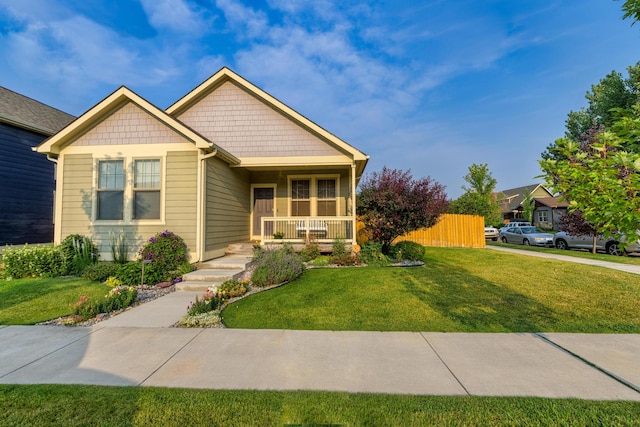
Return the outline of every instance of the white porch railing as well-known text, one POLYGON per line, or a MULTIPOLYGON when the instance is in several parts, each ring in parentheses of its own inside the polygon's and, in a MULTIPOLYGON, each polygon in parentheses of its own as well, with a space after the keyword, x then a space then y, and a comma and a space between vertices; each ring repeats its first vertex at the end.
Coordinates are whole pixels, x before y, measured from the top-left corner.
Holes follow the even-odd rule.
POLYGON ((356 244, 353 240, 355 225, 355 218, 351 217, 344 217, 330 216, 328 217, 263 217, 261 225, 261 243, 285 242, 298 243, 303 243, 311 240, 321 243, 330 243, 339 238, 344 239, 346 243, 356 244))

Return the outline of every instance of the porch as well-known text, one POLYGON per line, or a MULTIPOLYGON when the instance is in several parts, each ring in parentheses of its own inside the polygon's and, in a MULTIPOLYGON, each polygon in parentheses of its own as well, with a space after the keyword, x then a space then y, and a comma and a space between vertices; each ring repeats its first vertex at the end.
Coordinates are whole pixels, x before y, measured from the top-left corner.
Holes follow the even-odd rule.
POLYGON ((302 244, 313 241, 319 244, 330 244, 337 239, 344 239, 346 244, 351 245, 355 244, 355 238, 356 222, 355 218, 348 216, 325 216, 305 217, 298 216, 294 217, 261 217, 261 231, 260 240, 261 244, 280 243, 302 244))

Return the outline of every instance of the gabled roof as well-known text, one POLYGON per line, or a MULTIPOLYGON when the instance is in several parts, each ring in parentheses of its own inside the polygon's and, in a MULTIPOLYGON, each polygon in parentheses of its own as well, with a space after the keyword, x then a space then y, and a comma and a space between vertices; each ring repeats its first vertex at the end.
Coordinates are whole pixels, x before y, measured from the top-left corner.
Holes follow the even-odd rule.
POLYGON ((36 148, 38 152, 49 154, 59 154, 61 149, 88 131, 127 103, 133 103, 148 113, 192 143, 198 148, 208 151, 218 150, 218 155, 226 161, 233 164, 239 164, 239 159, 215 145, 209 140, 192 129, 144 99, 126 87, 122 86, 79 117, 59 132, 46 140, 36 148))
POLYGON ((165 111, 172 116, 177 117, 225 82, 231 81, 279 112, 287 117, 320 136, 327 141, 343 151, 350 154, 357 165, 360 175, 370 157, 326 130, 245 79, 226 67, 224 67, 172 105, 165 111))
POLYGON ((547 189, 540 184, 534 184, 526 186, 504 190, 498 193, 497 199, 501 206, 502 213, 511 212, 519 208, 525 199, 527 193, 532 194, 540 188, 544 190, 547 193, 549 197, 553 196, 547 189))
POLYGON ((561 198, 559 197, 545 197, 541 198, 537 197, 533 199, 545 206, 552 208, 565 208, 569 207, 569 203, 565 200, 561 200, 561 198))
POLYGON ((0 122, 4 122, 28 130, 49 136, 57 132, 65 126, 75 119, 75 117, 59 110, 8 89, 0 86, 0 122))

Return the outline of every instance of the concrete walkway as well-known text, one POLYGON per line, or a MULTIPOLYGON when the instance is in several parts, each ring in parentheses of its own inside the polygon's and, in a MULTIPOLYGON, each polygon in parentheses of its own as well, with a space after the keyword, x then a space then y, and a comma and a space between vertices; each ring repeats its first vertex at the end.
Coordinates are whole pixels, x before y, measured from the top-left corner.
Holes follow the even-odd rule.
MULTIPOLYGON (((0 383, 34 384, 43 383, 178 387, 219 389, 312 390, 438 395, 573 397, 583 399, 640 401, 640 335, 620 334, 603 334, 521 333, 517 334, 386 332, 208 329, 171 328, 186 312, 186 308, 199 292, 177 291, 89 327, 23 326, 0 326, 0 383)), ((543 256, 548 254, 508 249, 531 256, 543 256)), ((582 262, 580 258, 564 257, 573 262, 582 262)), ((507 249, 490 246, 496 250, 507 249)))

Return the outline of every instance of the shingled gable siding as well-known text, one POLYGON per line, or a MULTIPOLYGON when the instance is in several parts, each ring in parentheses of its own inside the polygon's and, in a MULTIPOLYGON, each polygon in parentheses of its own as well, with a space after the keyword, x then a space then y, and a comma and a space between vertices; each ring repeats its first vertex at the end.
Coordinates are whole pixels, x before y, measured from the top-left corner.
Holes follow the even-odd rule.
POLYGON ((250 192, 249 173, 242 169, 232 169, 223 161, 218 158, 214 157, 207 160, 206 201, 206 224, 205 245, 206 257, 211 258, 224 255, 228 244, 248 241, 250 237, 250 192))
POLYGON ((174 143, 185 141, 182 137, 135 104, 129 102, 116 111, 77 141, 72 145, 77 146, 118 145, 124 144, 129 145, 174 143))
POLYGON ((322 140, 234 84, 230 82, 225 82, 177 118, 191 127, 220 146, 241 158, 246 157, 326 156, 334 156, 342 154, 322 140))

